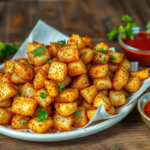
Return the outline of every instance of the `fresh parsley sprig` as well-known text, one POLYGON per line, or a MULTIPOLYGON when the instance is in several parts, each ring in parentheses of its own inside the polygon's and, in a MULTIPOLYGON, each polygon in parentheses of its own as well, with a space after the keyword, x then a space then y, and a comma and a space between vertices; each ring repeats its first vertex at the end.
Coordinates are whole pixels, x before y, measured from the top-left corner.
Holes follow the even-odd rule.
POLYGON ((64 85, 60 83, 58 87, 59 88, 59 92, 63 91, 62 90, 63 87, 64 89, 64 85))
POLYGON ((78 110, 73 114, 79 116, 80 116, 80 111, 78 110))
POLYGON ((24 125, 26 125, 28 121, 25 117, 23 124, 24 125))
POLYGON ((47 62, 48 64, 53 62, 53 60, 47 60, 47 62))
POLYGON ((48 117, 49 119, 48 114, 45 109, 42 109, 38 111, 37 116, 38 122, 44 122, 48 117))
POLYGON ((109 59, 111 62, 115 60, 116 59, 115 56, 111 55, 109 59))
POLYGON ((99 48, 101 49, 97 50, 97 52, 105 53, 106 49, 105 51, 104 48, 99 48))
POLYGON ((40 55, 43 55, 44 51, 44 49, 47 47, 45 46, 43 47, 38 47, 38 49, 33 51, 34 56, 33 57, 40 55))
POLYGON ((41 93, 40 94, 39 96, 43 99, 46 99, 47 94, 43 92, 41 93))
POLYGON ((105 63, 106 61, 104 57, 102 61, 101 62, 101 63, 105 63))
POLYGON ((150 33, 150 20, 148 23, 147 21, 146 28, 148 28, 148 33, 150 33))
POLYGON ((134 94, 125 92, 126 99, 127 98, 128 98, 132 96, 134 94))
POLYGON ((66 41, 64 40, 60 40, 62 41, 55 42, 61 45, 62 47, 66 45, 66 41))
POLYGON ((18 94, 15 96, 21 96, 21 89, 18 94))
POLYGON ((97 54, 94 50, 93 54, 94 52, 94 55, 98 55, 97 54))

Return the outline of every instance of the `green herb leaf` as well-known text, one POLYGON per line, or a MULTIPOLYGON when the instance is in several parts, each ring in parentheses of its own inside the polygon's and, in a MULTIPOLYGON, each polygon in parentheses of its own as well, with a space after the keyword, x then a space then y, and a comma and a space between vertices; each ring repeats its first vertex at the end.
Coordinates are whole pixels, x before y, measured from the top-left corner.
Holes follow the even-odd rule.
POLYGON ((80 113, 78 109, 74 114, 75 115, 80 116, 80 113))
POLYGON ((148 23, 147 21, 146 28, 148 28, 148 32, 150 33, 150 20, 148 23))
POLYGON ((38 111, 37 116, 38 122, 44 122, 48 117, 49 119, 48 114, 45 109, 42 109, 38 111))
POLYGON ((47 60, 47 62, 48 64, 53 62, 53 60, 47 60))
POLYGON ((15 96, 21 96, 21 89, 18 94, 15 96))
POLYGON ((106 62, 104 57, 102 61, 101 62, 101 63, 105 63, 106 62))
POLYGON ((126 98, 128 98, 132 96, 134 94, 131 93, 127 94, 129 93, 125 92, 126 98))
POLYGON ((43 99, 46 99, 47 94, 43 92, 41 93, 40 94, 39 96, 43 99))
POLYGON ((108 32, 107 35, 109 39, 109 40, 113 40, 116 36, 118 33, 118 31, 116 27, 113 27, 112 31, 108 32))
POLYGON ((127 23, 132 22, 132 17, 130 17, 127 13, 126 15, 122 16, 121 20, 127 22, 127 23))
POLYGON ((22 85, 19 87, 22 88, 24 86, 22 85))
POLYGON ((109 59, 111 60, 109 61, 114 61, 116 59, 115 56, 111 55, 109 59))
POLYGON ((30 130, 26 130, 26 132, 30 132, 30 130))
POLYGON ((27 64, 30 66, 31 66, 31 64, 27 64))
POLYGON ((61 40, 61 41, 56 42, 62 46, 62 47, 66 45, 66 41, 65 40, 61 40))
POLYGON ((104 48, 99 48, 101 49, 97 50, 98 52, 105 53, 106 49, 105 51, 104 48))
POLYGON ((23 124, 24 125, 26 125, 28 121, 25 117, 23 124))
POLYGON ((78 45, 78 42, 76 42, 76 45, 78 45))
POLYGON ((126 33, 122 33, 121 36, 121 38, 126 39, 127 35, 126 33))
POLYGON ((59 92, 61 92, 62 88, 64 88, 64 85, 60 83, 58 87, 59 88, 59 92))
POLYGON ((43 55, 44 51, 44 49, 47 47, 45 46, 43 47, 38 47, 38 49, 33 51, 34 56, 33 57, 40 55, 43 55))
POLYGON ((94 52, 94 55, 98 55, 97 54, 94 50, 93 54, 94 52))

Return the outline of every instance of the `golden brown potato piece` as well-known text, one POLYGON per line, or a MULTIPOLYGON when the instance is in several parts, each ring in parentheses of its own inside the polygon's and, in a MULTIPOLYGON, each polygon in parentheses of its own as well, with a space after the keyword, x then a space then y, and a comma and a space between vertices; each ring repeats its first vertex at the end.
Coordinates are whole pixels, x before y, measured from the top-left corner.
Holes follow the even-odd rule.
POLYGON ((43 88, 39 90, 38 90, 35 95, 35 98, 40 106, 44 108, 45 108, 49 105, 54 101, 54 98, 49 96, 47 91, 45 91, 47 90, 43 88))
POLYGON ((123 59, 123 61, 118 65, 123 67, 127 70, 129 70, 131 68, 131 64, 130 63, 127 59, 123 59))
POLYGON ((113 79, 114 75, 111 71, 108 70, 107 75, 111 80, 113 79))
POLYGON ((75 78, 71 85, 71 88, 76 88, 80 90, 85 88, 89 86, 89 82, 88 78, 86 74, 82 74, 84 75, 81 75, 75 78))
POLYGON ((104 107, 106 111, 110 109, 111 103, 110 99, 102 93, 100 92, 95 98, 93 104, 94 107, 97 108, 102 104, 104 107))
POLYGON ((102 93, 107 96, 109 95, 109 94, 108 90, 99 90, 101 91, 97 91, 102 93))
POLYGON ((107 76, 102 79, 93 79, 93 84, 96 86, 97 90, 102 90, 111 89, 112 88, 112 84, 110 78, 107 76))
POLYGON ((27 59, 25 58, 21 58, 16 61, 26 64, 30 66, 30 65, 27 59))
POLYGON ((12 107, 8 107, 6 108, 2 108, 5 110, 12 113, 12 107))
POLYGON ((55 81, 45 80, 44 84, 45 82, 45 86, 50 97, 56 97, 58 95, 59 91, 59 89, 57 83, 55 81))
POLYGON ((118 106, 126 104, 126 98, 124 93, 117 91, 112 91, 112 89, 109 93, 109 97, 111 101, 113 107, 114 106, 118 106))
POLYGON ((95 85, 92 85, 86 88, 81 90, 80 92, 84 99, 90 104, 92 104, 94 100, 95 97, 98 93, 97 89, 95 85))
POLYGON ((79 61, 68 63, 68 72, 70 76, 74 76, 81 75, 87 73, 86 65, 85 65, 81 59, 77 60, 79 61))
POLYGON ((56 113, 53 118, 54 121, 53 128, 60 131, 70 131, 71 125, 72 125, 74 120, 73 116, 64 117, 56 113))
POLYGON ((108 54, 110 57, 110 62, 117 63, 121 63, 123 60, 123 54, 109 50, 108 53, 108 54))
POLYGON ((76 112, 78 108, 77 107, 77 103, 73 102, 71 103, 56 103, 55 105, 56 111, 62 116, 66 116, 64 117, 72 115, 76 112))
POLYGON ((5 73, 9 72, 11 75, 13 72, 13 68, 16 61, 17 60, 6 60, 5 62, 4 71, 5 73))
POLYGON ((96 109, 91 105, 85 100, 83 100, 81 106, 85 108, 87 112, 89 110, 96 109))
POLYGON ((34 99, 35 98, 35 94, 37 90, 35 89, 34 88, 32 84, 31 83, 27 83, 25 84, 24 84, 21 90, 21 96, 30 98, 34 99))
POLYGON ((111 105, 110 109, 107 111, 108 114, 113 115, 117 115, 118 114, 116 110, 114 109, 116 108, 111 105))
POLYGON ((66 88, 62 90, 55 99, 56 102, 61 103, 73 102, 74 101, 77 99, 78 99, 79 95, 78 89, 72 88, 66 88))
POLYGON ((28 128, 29 128, 33 131, 39 133, 45 133, 49 130, 50 130, 53 125, 53 119, 49 118, 48 118, 44 121, 43 122, 39 122, 37 118, 32 118, 34 119, 29 120, 27 124, 28 128))
POLYGON ((74 114, 74 118, 73 127, 84 127, 88 122, 86 111, 84 107, 78 107, 78 109, 74 114))
POLYGON ((50 65, 49 69, 48 78, 53 80, 61 82, 64 81, 67 75, 67 65, 65 63, 61 62, 52 62, 50 65))
POLYGON ((118 68, 118 64, 113 63, 109 63, 109 65, 108 70, 112 72, 117 72, 118 68))
POLYGON ((19 115, 15 115, 12 117, 11 124, 11 128, 15 130, 20 129, 28 129, 27 124, 27 123, 30 119, 30 117, 26 117, 19 115))
POLYGON ((10 107, 12 102, 11 103, 11 99, 7 99, 1 102, 0 103, 0 107, 5 108, 6 107, 10 107))
POLYGON ((0 102, 10 98, 16 95, 17 93, 18 95, 18 92, 16 88, 10 83, 5 82, 1 84, 0 85, 0 102))
POLYGON ((91 77, 92 78, 97 78, 95 79, 99 78, 97 79, 103 78, 107 75, 108 69, 108 64, 102 65, 96 64, 98 65, 93 65, 90 70, 89 74, 91 77))
POLYGON ((3 76, 3 73, 0 72, 0 80, 3 76))
POLYGON ((72 34, 72 35, 68 41, 67 40, 67 45, 77 45, 77 46, 79 50, 85 48, 85 43, 83 39, 82 39, 80 35, 76 34, 72 34))
POLYGON ((88 48, 84 48, 84 49, 79 50, 80 59, 86 64, 90 63, 94 54, 93 55, 93 50, 88 48))
POLYGON ((141 79, 139 80, 144 80, 148 78, 149 75, 148 74, 150 69, 149 68, 144 70, 138 71, 134 71, 136 72, 131 71, 130 73, 131 77, 139 77, 141 79))
POLYGON ((38 69, 42 69, 47 73, 48 73, 49 67, 49 63, 45 63, 44 65, 38 67, 34 67, 35 74, 36 73, 40 70, 38 69))
POLYGON ((68 46, 69 45, 65 46, 59 49, 58 54, 59 61, 67 63, 72 62, 79 60, 79 54, 77 45, 72 45, 68 46))
POLYGON ((114 90, 119 90, 123 88, 127 83, 129 75, 127 71, 124 70, 126 69, 122 70, 124 69, 119 69, 114 76, 114 77, 112 81, 112 86, 114 90))
POLYGON ((3 82, 11 83, 11 74, 8 72, 6 73, 1 77, 3 78, 0 78, 0 84, 5 83, 3 82))
POLYGON ((85 43, 85 47, 87 47, 93 49, 94 46, 92 42, 91 43, 91 38, 87 36, 85 36, 81 38, 83 39, 85 43))
POLYGON ((77 98, 74 102, 78 103, 77 104, 77 106, 81 106, 81 105, 83 98, 81 94, 79 94, 78 100, 77 98))
POLYGON ((45 86, 44 82, 47 78, 47 74, 43 69, 39 69, 39 70, 35 76, 33 82, 34 88, 37 89, 43 88, 45 86))
POLYGON ((40 47, 43 47, 44 45, 45 44, 41 44, 37 42, 33 41, 34 42, 28 43, 27 48, 27 53, 31 52, 35 50, 40 47))
POLYGON ((52 57, 57 57, 58 56, 58 52, 61 47, 62 46, 58 43, 51 42, 50 44, 51 48, 51 53, 49 54, 52 54, 52 57))
POLYGON ((125 90, 130 92, 131 93, 137 92, 139 89, 141 85, 141 81, 140 81, 139 77, 130 77, 128 80, 128 81, 124 88, 125 88, 125 90))
POLYGON ((12 105, 12 112, 16 114, 18 114, 24 116, 32 116, 36 108, 37 104, 37 102, 33 99, 25 97, 17 96, 19 97, 15 97, 13 102, 12 105))
POLYGON ((88 110, 87 112, 87 116, 90 121, 93 117, 96 111, 96 109, 92 109, 94 110, 88 110))
POLYGON ((28 65, 18 62, 16 62, 13 68, 13 71, 21 78, 27 80, 32 80, 32 79, 34 76, 34 71, 33 67, 31 67, 28 65))
POLYGON ((99 52, 107 54, 106 53, 108 52, 109 46, 103 43, 104 42, 99 42, 101 43, 96 44, 93 49, 93 50, 99 52))
POLYGON ((3 125, 7 125, 9 123, 12 116, 12 113, 1 108, 0 109, 0 124, 3 125))

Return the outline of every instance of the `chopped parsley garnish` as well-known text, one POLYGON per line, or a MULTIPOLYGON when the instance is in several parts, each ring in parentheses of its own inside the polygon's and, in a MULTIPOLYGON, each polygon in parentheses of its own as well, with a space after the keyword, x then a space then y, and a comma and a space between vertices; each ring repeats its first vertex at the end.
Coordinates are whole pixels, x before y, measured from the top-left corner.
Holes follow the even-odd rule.
POLYGON ((21 96, 21 89, 18 94, 15 96, 21 96))
POLYGON ((130 93, 128 94, 126 91, 125 94, 126 98, 128 98, 132 96, 134 94, 130 93))
POLYGON ((76 45, 78 45, 78 42, 76 42, 76 45))
POLYGON ((31 64, 27 64, 30 66, 31 66, 31 64))
POLYGON ((62 46, 62 47, 66 45, 66 41, 65 40, 61 40, 61 41, 56 42, 62 46))
POLYGON ((44 49, 47 47, 45 46, 43 47, 38 47, 38 49, 33 51, 34 56, 33 57, 40 55, 43 55, 44 51, 44 49))
POLYGON ((26 132, 30 132, 30 130, 26 130, 26 132))
POLYGON ((104 57, 102 61, 101 62, 101 63, 105 63, 106 62, 104 57))
POLYGON ((39 96, 43 99, 45 99, 47 95, 46 93, 42 92, 42 94, 41 92, 39 96))
POLYGON ((98 52, 105 53, 106 49, 105 51, 104 48, 99 48, 101 49, 97 50, 98 52))
POLYGON ((148 28, 148 33, 150 33, 150 20, 148 23, 147 21, 146 28, 148 28))
POLYGON ((94 55, 98 55, 97 54, 94 50, 93 54, 94 52, 94 55))
POLYGON ((19 87, 22 88, 24 86, 22 85, 19 87))
POLYGON ((75 115, 80 116, 80 113, 78 109, 74 114, 75 115))
POLYGON ((61 92, 62 88, 64 88, 64 85, 60 83, 58 87, 59 88, 59 92, 61 92))
POLYGON ((47 60, 47 62, 48 64, 53 62, 53 60, 47 60))
POLYGON ((111 55, 109 59, 111 60, 109 61, 114 61, 116 59, 115 56, 111 55))
POLYGON ((28 121, 25 117, 23 124, 24 125, 26 125, 28 121))
POLYGON ((45 109, 42 109, 38 111, 37 116, 38 122, 44 122, 48 117, 49 119, 48 114, 45 109))

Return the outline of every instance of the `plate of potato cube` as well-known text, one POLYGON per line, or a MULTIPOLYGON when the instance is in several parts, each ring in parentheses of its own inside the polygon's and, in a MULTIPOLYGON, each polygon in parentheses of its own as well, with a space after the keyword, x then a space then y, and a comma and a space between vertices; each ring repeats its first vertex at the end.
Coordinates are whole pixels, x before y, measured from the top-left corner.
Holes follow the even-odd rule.
POLYGON ((73 34, 68 41, 63 40, 56 42, 50 42, 50 45, 46 45, 34 41, 27 44, 27 58, 21 58, 17 60, 5 60, 4 73, 0 73, 0 133, 15 138, 32 141, 40 141, 47 142, 68 140, 85 136, 101 131, 112 126, 121 120, 129 114, 136 104, 134 100, 121 115, 108 119, 94 122, 88 126, 86 126, 93 117, 100 105, 102 104, 107 113, 114 116, 118 114, 117 108, 126 105, 126 98, 132 96, 133 93, 138 91, 141 85, 141 81, 147 78, 149 69, 143 70, 144 71, 129 72, 131 65, 127 59, 123 58, 123 54, 109 50, 109 46, 101 42, 95 45, 93 45, 90 38, 86 36, 82 37, 77 34, 73 34))

